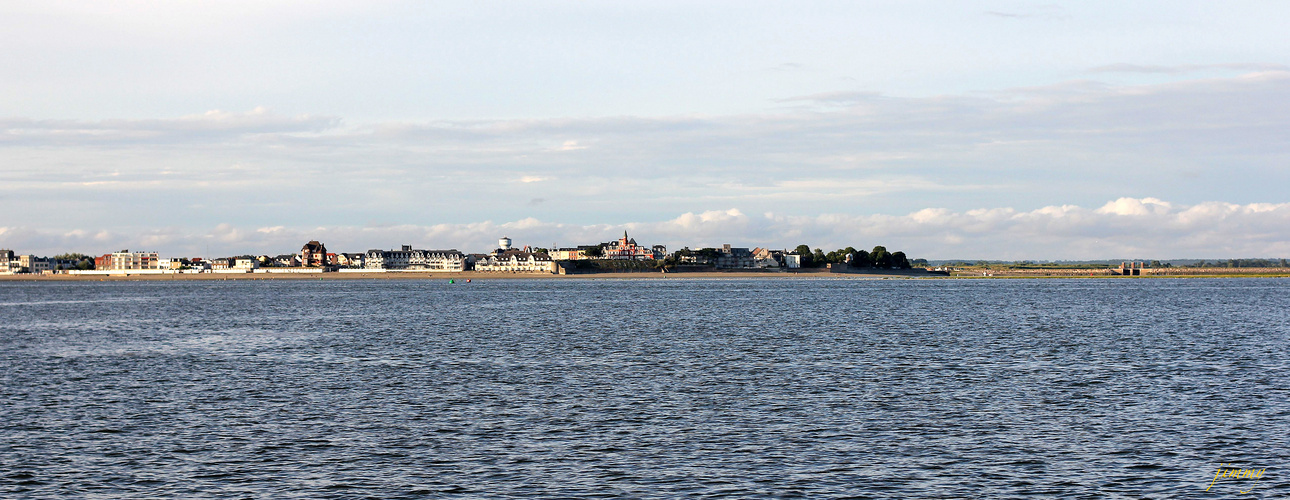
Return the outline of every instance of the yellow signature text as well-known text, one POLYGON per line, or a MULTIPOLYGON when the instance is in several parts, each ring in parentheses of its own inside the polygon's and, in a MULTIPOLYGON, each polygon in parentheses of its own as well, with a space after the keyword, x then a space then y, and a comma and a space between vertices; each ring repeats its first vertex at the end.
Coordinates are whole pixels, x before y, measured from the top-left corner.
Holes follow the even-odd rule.
MULTIPOLYGON (((1234 479, 1253 479, 1256 483, 1263 475, 1267 468, 1259 469, 1246 469, 1232 468, 1224 469, 1223 466, 1230 464, 1220 464, 1212 481, 1205 491, 1209 491, 1218 480, 1227 478, 1234 479)), ((1241 491, 1242 495, 1250 491, 1241 491)))

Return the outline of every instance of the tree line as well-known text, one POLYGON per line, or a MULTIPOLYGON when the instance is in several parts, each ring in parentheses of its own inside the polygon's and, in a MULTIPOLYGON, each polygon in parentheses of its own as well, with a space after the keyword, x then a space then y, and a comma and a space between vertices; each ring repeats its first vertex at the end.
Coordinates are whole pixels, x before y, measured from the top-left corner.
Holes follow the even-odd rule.
POLYGON ((818 248, 813 250, 807 245, 799 245, 793 252, 801 257, 801 267, 824 267, 828 264, 849 263, 851 267, 864 268, 893 269, 912 269, 912 264, 903 251, 889 252, 883 245, 876 246, 870 251, 858 250, 851 246, 826 253, 818 248))
POLYGON ((1214 268, 1263 268, 1288 267, 1287 259, 1228 259, 1219 261, 1211 262, 1203 260, 1187 267, 1198 267, 1203 268, 1207 267, 1214 268))

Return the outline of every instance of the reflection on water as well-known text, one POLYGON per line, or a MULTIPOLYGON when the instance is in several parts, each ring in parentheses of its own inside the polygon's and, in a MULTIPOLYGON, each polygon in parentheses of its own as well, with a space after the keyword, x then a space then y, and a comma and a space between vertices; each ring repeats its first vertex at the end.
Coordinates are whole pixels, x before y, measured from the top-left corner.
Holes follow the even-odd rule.
POLYGON ((1290 454, 1290 373, 1286 281, 1272 279, 911 281, 910 280, 502 280, 450 285, 443 281, 0 283, 0 497, 306 497, 310 498, 798 496, 939 497, 1229 497, 1235 489, 1204 491, 1220 463, 1269 469, 1254 495, 1284 497, 1290 485, 1278 472, 1290 454))

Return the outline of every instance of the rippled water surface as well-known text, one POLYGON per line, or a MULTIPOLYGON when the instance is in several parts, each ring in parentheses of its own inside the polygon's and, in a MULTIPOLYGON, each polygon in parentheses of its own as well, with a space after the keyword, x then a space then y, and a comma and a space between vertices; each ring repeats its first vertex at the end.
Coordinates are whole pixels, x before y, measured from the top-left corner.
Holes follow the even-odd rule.
POLYGON ((1290 496, 1290 281, 1279 279, 941 280, 496 280, 450 285, 447 280, 0 283, 0 497, 158 498, 713 497, 914 497, 1227 498, 1253 486, 1249 498, 1290 496), (1267 470, 1257 483, 1220 479, 1205 493, 1221 463, 1267 470))

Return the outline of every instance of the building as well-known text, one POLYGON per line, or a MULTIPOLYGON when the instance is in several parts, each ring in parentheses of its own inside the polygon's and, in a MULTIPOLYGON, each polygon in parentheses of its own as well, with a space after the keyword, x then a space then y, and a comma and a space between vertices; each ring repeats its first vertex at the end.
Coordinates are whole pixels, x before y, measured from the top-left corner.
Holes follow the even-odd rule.
POLYGON ((235 258, 232 269, 253 270, 259 268, 259 260, 254 258, 235 258))
POLYGON ((771 267, 780 267, 780 263, 777 259, 783 253, 759 248, 752 250, 740 247, 733 247, 729 244, 725 244, 718 248, 703 248, 696 250, 683 249, 675 254, 679 264, 694 266, 712 266, 719 269, 759 269, 771 267))
POLYGON ((4 249, 0 249, 0 274, 14 274, 20 272, 20 263, 12 250, 4 249))
POLYGON ((752 252, 753 259, 755 259, 757 267, 762 268, 779 268, 784 267, 784 252, 762 248, 755 248, 752 252))
POLYGON ((594 257, 589 257, 586 252, 591 249, 595 248, 600 249, 601 245, 583 245, 575 247, 569 247, 553 248, 547 253, 555 260, 564 261, 592 259, 594 257))
POLYGON ((757 261, 753 256, 752 252, 747 248, 732 247, 730 244, 724 244, 718 251, 717 257, 714 262, 715 267, 721 269, 751 269, 758 268, 757 261))
POLYGON ((651 247, 640 245, 624 231, 623 237, 615 241, 606 242, 598 245, 581 245, 574 247, 551 248, 549 255, 556 260, 575 260, 594 259, 617 260, 649 260, 660 259, 666 256, 667 252, 665 245, 655 245, 651 247), (591 256, 598 252, 600 256, 591 256))
POLYGON ((557 273, 557 262, 547 253, 535 253, 523 250, 499 249, 489 254, 476 254, 472 255, 474 270, 478 272, 546 273, 557 273))
POLYGON ((200 258, 173 258, 169 259, 161 259, 161 268, 178 271, 179 270, 201 270, 205 268, 200 258), (169 263, 168 268, 166 265, 167 261, 169 263))
MULTIPOLYGON (((131 252, 128 249, 110 254, 107 270, 151 270, 160 269, 160 259, 157 252, 131 252)), ((98 263, 96 258, 96 270, 98 263)))
POLYGON ((50 260, 32 255, 19 255, 17 258, 19 268, 24 269, 29 273, 39 273, 53 269, 50 260))
POLYGON ((355 268, 364 268, 365 253, 339 253, 337 256, 337 265, 344 267, 355 268))
POLYGON ((299 265, 305 267, 322 267, 328 265, 327 260, 327 251, 325 245, 316 240, 312 240, 305 244, 300 251, 299 265))
POLYGON ((616 241, 608 242, 602 245, 603 259, 614 260, 651 260, 662 258, 666 253, 666 248, 662 245, 656 245, 653 247, 647 247, 642 245, 638 245, 634 239, 629 237, 627 231, 624 231, 623 237, 616 241))
POLYGON ((402 245, 400 250, 385 250, 373 249, 368 251, 362 259, 364 269, 409 270, 439 272, 454 272, 465 271, 467 264, 467 256, 455 249, 443 250, 423 250, 413 249, 411 245, 402 245))
POLYGON ((299 255, 295 254, 281 254, 268 260, 270 261, 274 267, 300 267, 300 262, 299 255))

